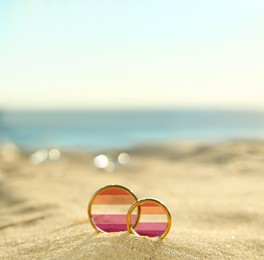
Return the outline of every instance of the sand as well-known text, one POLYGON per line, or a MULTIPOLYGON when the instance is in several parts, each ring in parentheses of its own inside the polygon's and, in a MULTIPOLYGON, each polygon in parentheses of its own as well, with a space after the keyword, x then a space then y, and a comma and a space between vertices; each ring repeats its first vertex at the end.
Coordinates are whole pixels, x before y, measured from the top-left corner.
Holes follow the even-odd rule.
POLYGON ((75 153, 63 152, 60 160, 34 164, 29 160, 26 152, 9 158, 3 154, 0 158, 0 259, 264 259, 264 141, 231 141, 213 144, 183 144, 175 143, 163 145, 137 147, 127 151, 131 157, 130 165, 123 167, 117 167, 112 173, 99 170, 93 165, 93 155, 88 153, 75 153), (172 228, 168 236, 163 241, 157 238, 139 237, 125 233, 96 234, 87 220, 87 204, 92 194, 102 186, 115 183, 123 185, 133 190, 139 198, 152 197, 162 200, 168 207, 172 215, 172 228))

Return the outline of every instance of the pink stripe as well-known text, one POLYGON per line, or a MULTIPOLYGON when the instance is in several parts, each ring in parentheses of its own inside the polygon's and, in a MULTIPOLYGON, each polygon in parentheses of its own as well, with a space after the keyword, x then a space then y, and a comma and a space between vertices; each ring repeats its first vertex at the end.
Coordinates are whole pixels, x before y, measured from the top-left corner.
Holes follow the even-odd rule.
POLYGON ((139 222, 135 229, 138 232, 137 230, 157 230, 155 231, 162 230, 162 231, 166 230, 168 223, 166 222, 141 222, 140 224, 139 222))
POLYGON ((96 224, 97 227, 106 232, 116 232, 127 231, 127 227, 126 224, 96 224))
MULTIPOLYGON (((119 224, 126 223, 127 214, 92 214, 92 217, 93 221, 96 225, 99 224, 119 224)), ((137 218, 137 215, 132 215, 131 218, 132 223, 136 223, 135 222, 137 218)))

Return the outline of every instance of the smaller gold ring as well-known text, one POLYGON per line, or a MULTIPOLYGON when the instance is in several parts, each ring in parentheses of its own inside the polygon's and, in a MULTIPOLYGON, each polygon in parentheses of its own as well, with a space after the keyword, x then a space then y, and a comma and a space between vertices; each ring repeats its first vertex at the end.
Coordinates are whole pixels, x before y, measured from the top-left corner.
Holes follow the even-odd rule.
POLYGON ((159 200, 152 198, 144 198, 137 201, 133 204, 132 205, 128 211, 127 216, 126 223, 128 232, 131 234, 137 235, 138 236, 142 236, 136 232, 135 229, 139 223, 142 212, 142 208, 140 209, 141 206, 140 205, 147 203, 155 204, 163 208, 163 214, 165 213, 167 217, 167 225, 165 230, 163 234, 157 237, 163 239, 166 237, 170 230, 172 221, 171 219, 171 215, 168 209, 164 204, 164 203, 159 200), (130 223, 131 223, 131 216, 133 212, 138 206, 140 210, 140 216, 136 224, 132 227, 130 223))

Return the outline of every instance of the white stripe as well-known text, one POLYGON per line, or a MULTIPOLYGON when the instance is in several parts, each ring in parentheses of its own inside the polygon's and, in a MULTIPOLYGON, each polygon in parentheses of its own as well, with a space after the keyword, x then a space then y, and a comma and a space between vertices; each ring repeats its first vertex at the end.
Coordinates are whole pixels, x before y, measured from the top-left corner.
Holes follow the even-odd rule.
POLYGON ((92 206, 92 214, 127 214, 128 211, 131 206, 131 204, 113 205, 97 205, 97 204, 92 206))
POLYGON ((140 222, 168 222, 167 216, 163 214, 142 214, 140 217, 139 223, 140 222))
MULTIPOLYGON (((124 205, 125 204, 121 205, 93 205, 92 208, 92 214, 127 214, 128 211, 131 206, 130 204, 124 205)), ((140 218, 140 222, 167 222, 167 216, 164 214, 141 214, 140 218)), ((137 211, 132 212, 135 214, 136 212, 137 211)))

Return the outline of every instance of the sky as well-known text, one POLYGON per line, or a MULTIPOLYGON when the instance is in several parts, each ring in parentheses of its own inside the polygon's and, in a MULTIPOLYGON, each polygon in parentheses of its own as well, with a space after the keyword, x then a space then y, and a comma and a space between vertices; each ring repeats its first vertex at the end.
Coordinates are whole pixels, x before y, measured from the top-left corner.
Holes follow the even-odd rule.
POLYGON ((0 0, 0 109, 75 109, 98 108, 160 108, 195 107, 264 109, 264 0, 200 0, 172 1, 138 0, 129 1, 113 0, 90 1, 84 0, 0 0))

